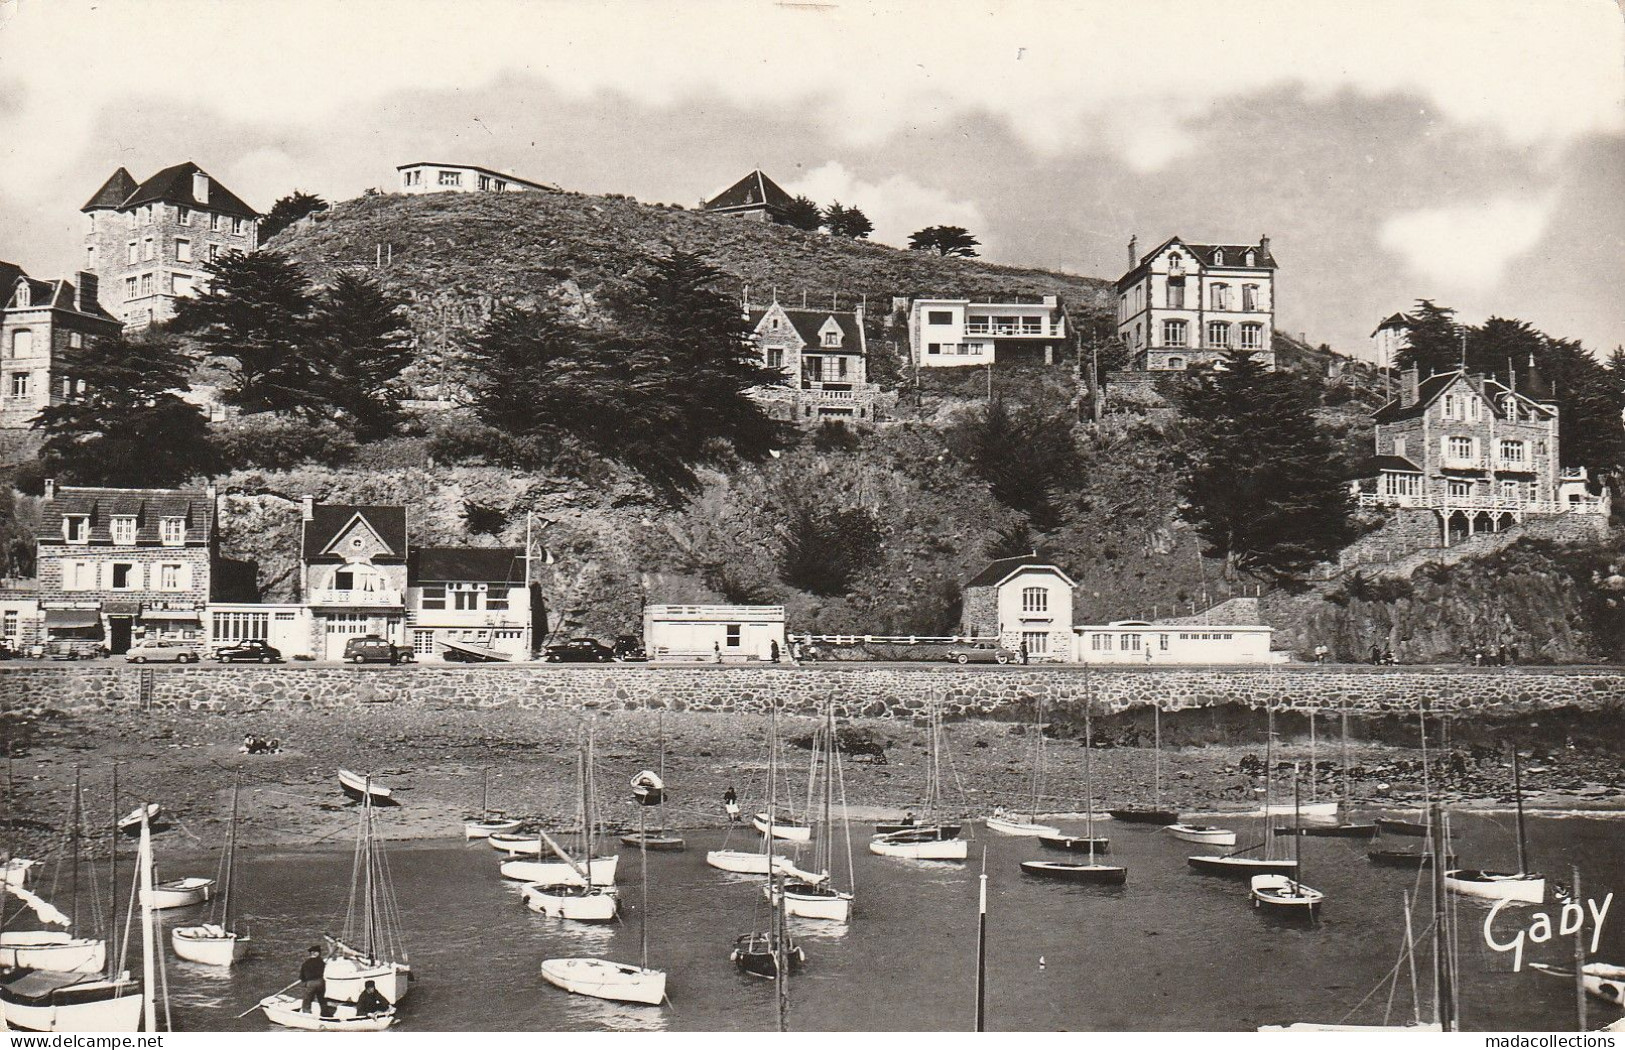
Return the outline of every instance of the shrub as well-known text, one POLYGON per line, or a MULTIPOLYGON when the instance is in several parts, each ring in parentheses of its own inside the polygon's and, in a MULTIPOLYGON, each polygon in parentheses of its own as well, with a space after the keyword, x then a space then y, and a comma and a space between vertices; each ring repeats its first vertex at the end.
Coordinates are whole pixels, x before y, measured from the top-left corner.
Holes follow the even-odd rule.
POLYGON ((329 420, 314 422, 276 414, 261 413, 214 425, 213 439, 223 459, 234 469, 251 468, 283 470, 307 463, 329 466, 338 466, 351 462, 356 451, 355 442, 345 430, 329 420))

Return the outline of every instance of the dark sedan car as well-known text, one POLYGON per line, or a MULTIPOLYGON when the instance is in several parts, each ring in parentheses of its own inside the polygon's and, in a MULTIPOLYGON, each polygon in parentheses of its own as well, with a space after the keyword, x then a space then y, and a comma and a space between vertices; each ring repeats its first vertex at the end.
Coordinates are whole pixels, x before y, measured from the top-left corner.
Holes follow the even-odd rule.
POLYGON ((624 662, 639 662, 648 660, 646 649, 642 641, 634 635, 624 634, 617 637, 613 646, 614 659, 624 662))
POLYGON ((270 646, 263 640, 256 639, 229 645, 220 646, 215 651, 215 659, 221 663, 242 662, 277 663, 284 659, 279 650, 270 646))
POLYGON ((545 651, 545 662, 609 662, 614 659, 615 651, 592 638, 572 638, 564 643, 548 646, 545 651))

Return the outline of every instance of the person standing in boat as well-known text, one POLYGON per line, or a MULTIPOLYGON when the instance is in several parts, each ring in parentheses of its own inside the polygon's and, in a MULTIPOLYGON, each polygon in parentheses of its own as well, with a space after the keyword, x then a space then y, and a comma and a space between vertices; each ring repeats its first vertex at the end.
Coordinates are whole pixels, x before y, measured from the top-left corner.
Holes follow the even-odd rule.
POLYGON ((363 990, 357 998, 356 1007, 356 1016, 361 1017, 368 1017, 386 1013, 391 1009, 391 1004, 377 988, 375 980, 367 980, 363 990))
POLYGON ((723 797, 724 807, 730 822, 738 822, 740 813, 740 809, 737 799, 737 793, 731 783, 726 789, 723 797))
POLYGON ((325 993, 325 964, 320 946, 311 946, 308 950, 307 957, 300 967, 299 978, 303 991, 303 996, 300 1008, 301 1012, 309 1012, 313 1002, 320 1004, 320 1012, 324 1016, 331 1012, 325 993))

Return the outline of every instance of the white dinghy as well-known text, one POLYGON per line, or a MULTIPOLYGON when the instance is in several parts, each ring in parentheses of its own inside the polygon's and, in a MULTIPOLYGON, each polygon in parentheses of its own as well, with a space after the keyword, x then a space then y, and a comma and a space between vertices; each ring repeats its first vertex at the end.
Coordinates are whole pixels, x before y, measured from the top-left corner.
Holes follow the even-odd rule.
POLYGON ((939 833, 939 829, 916 831, 907 830, 874 836, 869 843, 869 851, 877 855, 916 860, 941 860, 948 861, 965 860, 968 856, 968 842, 956 836, 945 838, 939 833))
MULTIPOLYGON (((544 887, 579 885, 583 882, 577 866, 560 861, 511 860, 501 863, 500 870, 502 876, 512 880, 544 887)), ((587 863, 591 886, 612 887, 616 881, 619 856, 615 855, 604 857, 593 857, 587 863)))
POLYGON ((1473 898, 1543 904, 1546 893, 1545 875, 1528 873, 1526 836, 1520 761, 1516 745, 1512 753, 1516 807, 1518 868, 1516 872, 1501 872, 1472 869, 1449 869, 1444 872, 1443 884, 1448 891, 1473 898))
POLYGON ((1185 823, 1181 822, 1165 826, 1165 830, 1176 838, 1186 841, 1211 845, 1234 846, 1237 840, 1237 835, 1235 831, 1216 826, 1185 823))
POLYGON ((1057 827, 1036 822, 1044 779, 1044 736, 1043 703, 1041 698, 1036 705, 1032 731, 1035 736, 1031 769, 1029 809, 1026 814, 1007 813, 1001 805, 984 822, 987 829, 1000 834, 1019 837, 1059 836, 1061 831, 1057 827))
POLYGON ((535 835, 506 832, 493 832, 483 836, 491 847, 512 857, 519 856, 538 856, 544 851, 539 838, 535 835))
POLYGON ((201 877, 187 877, 154 884, 150 892, 143 889, 144 904, 149 896, 151 905, 156 910, 162 910, 193 906, 211 900, 217 880, 201 877))
POLYGON ((774 838, 792 842, 805 843, 811 840, 812 829, 809 823, 794 817, 781 814, 764 812, 753 815, 752 825, 760 833, 767 834, 770 827, 774 838))
POLYGON ((282 1027, 296 1030, 315 1031, 368 1032, 385 1030, 393 1024, 396 1018, 396 1009, 392 1006, 385 1012, 358 1016, 354 1003, 330 1003, 329 1012, 301 1010, 301 997, 279 993, 260 1000, 259 1006, 268 1020, 282 1027))
POLYGON ((552 917, 584 922, 610 922, 617 916, 617 895, 615 887, 592 885, 587 860, 596 844, 597 836, 591 833, 597 829, 593 804, 593 741, 590 729, 581 744, 578 756, 578 778, 581 791, 581 818, 583 827, 589 829, 582 846, 583 859, 578 862, 543 830, 537 833, 555 855, 569 867, 574 875, 573 883, 550 885, 527 884, 521 889, 527 904, 533 911, 552 917))
POLYGON ((483 772, 481 808, 481 816, 467 818, 464 822, 465 840, 488 838, 494 834, 502 834, 514 832, 522 825, 520 820, 508 818, 504 811, 491 809, 489 804, 490 771, 487 767, 483 772))
MULTIPOLYGON (((815 734, 810 784, 816 788, 821 773, 823 796, 821 831, 815 844, 813 866, 821 876, 813 880, 786 879, 780 888, 785 914, 795 917, 845 923, 849 920, 855 896, 854 870, 835 719, 832 704, 827 706, 824 724, 815 734), (848 890, 836 889, 831 876, 836 858, 834 802, 838 781, 841 795, 841 837, 846 847, 848 890)), ((770 821, 765 832, 770 841, 778 828, 770 821)), ((769 900, 773 899, 774 888, 771 884, 763 889, 769 900)))
MULTIPOLYGON (((705 859, 708 865, 723 871, 739 874, 767 876, 769 872, 769 860, 767 852, 723 849, 708 852, 705 859)), ((788 856, 773 854, 772 859, 773 871, 781 875, 816 882, 822 876, 800 869, 788 856)))
POLYGON ((238 931, 235 917, 233 888, 235 883, 239 785, 233 784, 231 815, 221 859, 219 882, 223 893, 216 899, 218 916, 212 904, 209 921, 198 925, 175 928, 171 934, 171 944, 177 956, 188 961, 216 967, 229 967, 246 955, 250 945, 249 934, 238 931))
MULTIPOLYGON (((1302 870, 1301 855, 1302 836, 1293 836, 1294 869, 1290 874, 1264 873, 1252 875, 1249 885, 1249 894, 1255 908, 1281 915, 1315 919, 1325 894, 1304 884, 1299 879, 1302 870)), ((1298 802, 1300 791, 1299 766, 1294 762, 1294 802, 1298 802)), ((1301 817, 1301 812, 1296 812, 1295 817, 1301 817)))

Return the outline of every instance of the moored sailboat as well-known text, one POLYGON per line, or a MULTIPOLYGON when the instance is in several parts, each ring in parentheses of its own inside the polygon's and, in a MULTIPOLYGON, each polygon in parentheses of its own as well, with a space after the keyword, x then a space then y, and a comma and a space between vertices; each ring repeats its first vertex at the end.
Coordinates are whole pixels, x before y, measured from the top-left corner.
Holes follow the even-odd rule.
POLYGON ((465 840, 488 838, 495 834, 503 834, 515 831, 523 824, 519 819, 508 818, 503 810, 493 810, 489 805, 490 770, 486 767, 482 772, 481 816, 467 818, 464 822, 465 840))
POLYGON ((1274 714, 1271 708, 1268 713, 1264 792, 1265 800, 1263 809, 1266 825, 1261 843, 1225 854, 1194 855, 1187 858, 1188 864, 1192 869, 1205 874, 1232 877, 1248 877, 1267 874, 1294 875, 1298 867, 1296 861, 1289 859, 1277 859, 1273 857, 1273 807, 1271 803, 1273 772, 1274 714), (1262 858, 1250 855, 1261 847, 1264 852, 1262 858))
MULTIPOLYGON (((849 825, 846 817, 844 787, 842 782, 842 839, 846 843, 848 891, 836 889, 831 877, 835 859, 835 823, 833 810, 836 784, 841 778, 838 740, 832 704, 826 710, 825 724, 815 735, 815 764, 822 764, 823 804, 822 830, 815 845, 813 866, 821 877, 811 880, 787 879, 781 880, 778 892, 783 894, 783 909, 789 916, 838 922, 848 922, 855 896, 849 825)), ((763 890, 771 895, 775 889, 771 884, 763 890)))
POLYGON ((1038 808, 1043 780, 1044 750, 1044 736, 1043 703, 1041 699, 1036 704, 1033 728, 1035 736, 1030 783, 1029 809, 1026 814, 1007 813, 1001 805, 984 822, 987 830, 1006 835, 1020 837, 1037 837, 1043 835, 1059 835, 1058 827, 1037 822, 1038 808))
POLYGON ((658 806, 658 821, 655 826, 644 828, 635 833, 629 833, 621 836, 621 842, 626 845, 639 847, 650 851, 673 852, 683 851, 686 847, 683 837, 673 833, 666 823, 665 795, 666 757, 664 726, 664 708, 658 714, 658 767, 656 774, 662 785, 658 802, 651 803, 658 806))
POLYGON ((1180 822, 1165 826, 1165 830, 1176 838, 1186 841, 1205 844, 1227 846, 1235 845, 1237 838, 1236 831, 1213 825, 1180 822))
POLYGON ((1544 875, 1529 872, 1527 864, 1527 846, 1520 761, 1516 745, 1512 755, 1517 832, 1517 872, 1507 872, 1453 868, 1444 871, 1443 882, 1446 889, 1464 896, 1493 900, 1504 900, 1535 904, 1544 903, 1546 880, 1544 875))
MULTIPOLYGON (((1291 875, 1276 873, 1265 873, 1252 876, 1250 882, 1250 896, 1255 908, 1293 917, 1315 918, 1324 899, 1322 892, 1300 882, 1302 869, 1299 838, 1295 837, 1293 851, 1294 870, 1291 875)), ((1299 801, 1299 768, 1294 762, 1294 803, 1299 801)))
POLYGON ((324 936, 326 997, 333 1001, 355 1003, 369 980, 375 982, 378 991, 390 1004, 398 1004, 410 990, 413 972, 401 939, 400 918, 390 871, 376 827, 374 793, 364 790, 346 919, 340 937, 324 936))
POLYGON ((1162 800, 1160 706, 1153 702, 1154 734, 1154 804, 1150 807, 1120 807, 1109 810, 1111 817, 1117 821, 1165 826, 1179 822, 1179 815, 1177 811, 1164 808, 1162 800))
POLYGON ((1085 703, 1085 766, 1086 828, 1084 836, 1077 840, 1053 840, 1048 837, 1041 837, 1040 842, 1048 846, 1053 841, 1075 841, 1083 843, 1083 851, 1087 856, 1086 861, 1062 861, 1032 860, 1020 862, 1021 869, 1025 874, 1066 881, 1105 885, 1120 885, 1126 883, 1126 866, 1101 864, 1097 860, 1098 846, 1104 846, 1107 840, 1094 836, 1092 714, 1092 694, 1085 703))
POLYGON ((237 929, 234 894, 235 884, 239 786, 233 783, 231 815, 221 859, 219 882, 223 891, 218 899, 219 915, 210 914, 210 921, 196 926, 178 927, 172 931, 171 942, 176 955, 183 959, 207 965, 228 967, 245 956, 250 945, 250 935, 237 929))
MULTIPOLYGON (((736 937, 730 957, 742 972, 777 981, 779 985, 780 1019, 781 1031, 784 1023, 784 988, 790 974, 805 961, 805 952, 790 938, 785 916, 782 875, 775 866, 769 866, 767 899, 769 910, 769 921, 766 931, 756 929, 736 937)), ((767 813, 770 819, 776 808, 777 772, 776 764, 777 748, 770 748, 767 813)), ((777 703, 770 705, 770 741, 777 742, 777 703)), ((771 850, 774 839, 771 823, 764 837, 764 849, 771 850)))
POLYGON ((959 838, 962 824, 939 822, 937 813, 941 792, 941 703, 933 702, 929 710, 927 779, 923 818, 915 819, 911 810, 902 821, 876 822, 876 833, 869 843, 870 852, 878 855, 917 860, 964 860, 968 855, 968 844, 959 838))
MULTIPOLYGON (((0 895, 0 905, 7 893, 24 904, 44 929, 5 929, 4 909, 0 906, 0 968, 16 967, 57 972, 88 974, 103 970, 109 958, 106 941, 102 938, 83 935, 80 921, 82 844, 84 829, 82 798, 79 775, 76 769, 65 859, 59 855, 53 885, 61 880, 64 860, 69 866, 70 910, 65 913, 36 894, 8 881, 0 895)), ((115 828, 122 830, 122 821, 115 821, 115 828)), ((88 868, 92 881, 95 868, 88 868)))
POLYGON ((578 776, 580 788, 580 815, 585 834, 582 845, 582 860, 578 862, 544 831, 538 831, 538 835, 557 856, 575 872, 573 883, 548 885, 527 884, 521 890, 530 909, 553 917, 585 922, 606 922, 615 919, 617 911, 617 896, 614 886, 592 885, 588 866, 596 841, 597 824, 593 804, 593 739, 589 728, 581 742, 578 754, 578 776))

